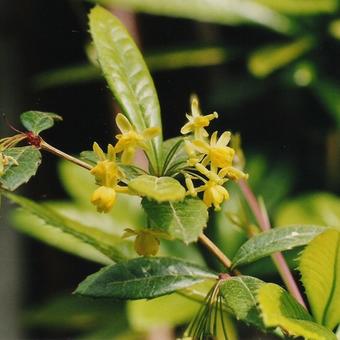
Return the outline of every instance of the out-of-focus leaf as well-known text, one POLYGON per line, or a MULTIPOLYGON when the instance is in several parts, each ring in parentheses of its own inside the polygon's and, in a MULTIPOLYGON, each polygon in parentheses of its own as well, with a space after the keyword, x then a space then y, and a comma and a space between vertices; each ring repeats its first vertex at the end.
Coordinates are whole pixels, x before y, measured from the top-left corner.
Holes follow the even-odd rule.
POLYGON ((81 295, 95 297, 107 297, 123 299, 135 299, 152 298, 168 294, 181 289, 188 287, 205 280, 216 279, 217 275, 211 271, 183 261, 175 259, 162 257, 158 258, 141 257, 135 259, 119 263, 115 265, 105 267, 98 272, 89 276, 80 284, 75 292, 81 295))
POLYGON ((257 297, 262 316, 264 323, 267 327, 279 327, 288 335, 294 337, 301 337, 312 340, 336 340, 335 334, 331 332, 326 328, 312 321, 312 318, 303 307, 290 296, 284 289, 277 285, 269 283, 261 286, 259 289, 257 297))
POLYGON ((169 202, 159 203, 145 199, 143 199, 142 204, 151 222, 151 226, 167 233, 174 238, 179 239, 186 243, 193 242, 197 240, 203 229, 207 224, 208 214, 206 205, 199 199, 188 197, 181 202, 169 202))
POLYGON ((161 243, 160 252, 160 256, 172 257, 181 259, 201 266, 205 266, 206 264, 201 253, 196 245, 197 244, 192 244, 188 245, 179 240, 168 240, 162 239, 161 243))
POLYGON ((11 159, 8 165, 4 167, 3 173, 0 177, 0 188, 8 190, 13 191, 23 184, 28 182, 31 177, 35 175, 39 166, 41 162, 41 153, 36 147, 32 146, 26 146, 24 147, 14 147, 6 150, 2 153, 6 156, 11 157, 16 160, 17 164, 16 166, 11 159))
POLYGON ((338 128, 340 128, 340 100, 339 96, 340 90, 340 84, 334 82, 330 80, 322 79, 324 80, 319 80, 313 84, 313 88, 315 93, 319 98, 325 107, 333 118, 338 128))
POLYGON ((33 85, 36 90, 48 89, 60 86, 79 84, 86 83, 92 81, 99 80, 103 79, 100 69, 90 64, 82 64, 76 65, 66 66, 62 68, 54 69, 47 71, 43 73, 39 74, 33 78, 33 85))
MULTIPOLYGON (((246 170, 250 174, 249 180, 249 184, 255 193, 263 198, 269 212, 274 212, 283 199, 287 196, 292 188, 294 179, 294 173, 290 165, 283 162, 278 163, 270 163, 262 155, 252 155, 249 157, 247 156, 246 170)), ((280 225, 296 224, 295 221, 291 223, 282 224, 280 225)))
POLYGON ((332 330, 340 323, 340 232, 336 230, 332 229, 326 231, 314 239, 305 249, 300 259, 299 270, 302 276, 302 281, 306 291, 315 320, 321 324, 332 330))
POLYGON ((276 31, 286 33, 290 33, 296 29, 295 24, 288 18, 262 5, 250 0, 245 0, 241 2, 236 0, 174 0, 170 1, 164 0, 91 0, 94 2, 106 5, 112 5, 136 11, 150 14, 184 18, 220 24, 237 25, 247 23, 251 23, 265 26, 276 31))
POLYGON ((129 188, 140 195, 154 200, 158 202, 175 201, 184 200, 186 190, 177 180, 171 177, 166 176, 162 177, 158 177, 147 175, 141 175, 131 180, 128 184, 129 188))
POLYGON ((164 326, 175 327, 187 323, 193 318, 200 307, 201 304, 178 294, 173 294, 150 300, 129 301, 127 307, 128 318, 131 326, 135 329, 141 331, 147 331, 155 327, 164 326))
POLYGON ((224 302, 226 306, 238 320, 241 320, 258 328, 264 328, 263 323, 260 316, 260 312, 257 307, 257 302, 256 298, 258 289, 264 284, 264 282, 254 277, 246 276, 240 276, 236 277, 233 277, 221 283, 221 292, 224 298, 224 302))
POLYGON ((127 321, 125 315, 125 307, 123 303, 110 300, 95 300, 82 297, 82 298, 71 296, 59 296, 41 305, 30 308, 24 314, 23 320, 26 327, 37 329, 59 330, 89 331, 106 326, 106 324, 110 324, 115 325, 116 329, 121 329, 127 326, 127 321))
POLYGON ((62 117, 56 114, 47 112, 33 111, 28 111, 21 114, 20 119, 23 125, 27 130, 32 132, 38 135, 41 132, 50 128, 53 127, 55 121, 61 121, 62 117))
POLYGON ((340 229, 340 200, 337 196, 327 193, 315 193, 299 197, 284 204, 281 207, 278 211, 275 218, 276 225, 285 225, 293 223, 300 224, 308 224, 323 225, 335 228, 340 229))
MULTIPOLYGON (((229 50, 221 46, 203 46, 181 47, 174 46, 173 48, 166 50, 158 50, 146 52, 145 59, 147 66, 153 71, 163 71, 187 68, 212 66, 222 64, 229 61, 230 57, 229 50)), ((77 65, 72 65, 57 69, 53 69, 37 75, 33 79, 33 85, 36 90, 40 90, 52 88, 60 86, 75 85, 104 79, 99 68, 94 65, 88 64, 81 64, 77 65)))
POLYGON ((333 37, 338 40, 340 40, 340 19, 336 19, 336 20, 331 21, 329 25, 329 32, 331 35, 333 37))
POLYGON ((259 3, 268 7, 278 12, 291 15, 296 15, 300 16, 305 15, 320 15, 326 13, 332 14, 338 8, 338 4, 337 0, 286 0, 282 1, 270 0, 255 0, 255 2, 259 3))
POLYGON ((315 43, 314 39, 308 36, 297 40, 292 42, 281 44, 266 46, 257 50, 250 55, 248 62, 248 66, 249 70, 254 76, 262 78, 267 76, 276 70, 290 63, 298 58, 307 52, 313 47, 315 43))
POLYGON ((171 70, 194 67, 200 67, 223 64, 230 59, 230 53, 225 47, 212 46, 210 47, 199 47, 173 48, 172 50, 164 51, 157 51, 146 53, 145 59, 147 64, 152 71, 158 71, 171 70))
MULTIPOLYGON (((103 8, 96 6, 90 13, 90 30, 96 49, 98 59, 105 77, 111 89, 123 112, 135 127, 140 132, 149 127, 161 127, 162 126, 158 99, 154 84, 147 67, 141 54, 133 40, 130 36, 126 29, 115 16, 103 8)), ((162 134, 149 141, 149 149, 147 152, 152 167, 156 173, 160 171, 160 160, 161 154, 162 134)))
POLYGON ((114 263, 113 261, 92 246, 69 234, 65 233, 61 230, 47 224, 41 219, 24 210, 17 210, 12 213, 11 218, 14 227, 25 234, 49 245, 57 248, 65 252, 67 252, 86 259, 106 265, 114 263))
POLYGON ((115 261, 119 261, 127 258, 126 253, 131 246, 131 242, 121 239, 121 238, 98 229, 89 227, 63 216, 47 206, 47 205, 36 203, 26 198, 6 192, 2 193, 9 199, 19 205, 25 210, 35 215, 45 222, 47 225, 55 227, 66 233, 71 235, 92 246, 105 255, 115 261))
POLYGON ((315 237, 324 231, 326 227, 320 227, 312 225, 293 225, 295 226, 290 226, 275 228, 257 235, 253 237, 241 246, 236 254, 232 259, 233 267, 253 262, 263 257, 273 254, 273 253, 291 249, 295 247, 307 244, 315 237))
POLYGON ((117 200, 110 213, 111 214, 98 214, 93 206, 90 202, 90 198, 96 187, 94 178, 89 171, 79 167, 69 162, 63 161, 59 163, 59 173, 63 186, 69 194, 75 201, 75 203, 81 207, 88 208, 80 211, 76 205, 65 205, 57 207, 53 207, 63 214, 86 225, 100 227, 101 225, 105 226, 107 231, 115 232, 117 235, 121 235, 126 227, 135 228, 142 227, 144 223, 145 217, 143 210, 140 205, 141 199, 136 196, 117 194, 117 200), (127 214, 126 211, 134 211, 134 214, 127 214))

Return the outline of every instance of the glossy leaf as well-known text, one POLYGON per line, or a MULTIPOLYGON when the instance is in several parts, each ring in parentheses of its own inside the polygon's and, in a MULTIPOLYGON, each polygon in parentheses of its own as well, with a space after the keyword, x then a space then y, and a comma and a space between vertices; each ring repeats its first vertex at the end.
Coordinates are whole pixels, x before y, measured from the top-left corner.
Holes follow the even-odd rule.
POLYGON ((132 260, 121 262, 115 265, 105 267, 98 272, 89 276, 77 288, 76 293, 87 296, 107 298, 130 299, 135 299, 152 298, 168 294, 173 292, 190 286, 208 279, 216 279, 217 275, 210 271, 189 263, 184 262, 180 260, 169 258, 155 258, 141 257, 132 260))
MULTIPOLYGON (((115 17, 108 11, 98 6, 91 11, 89 18, 90 20, 90 30, 96 49, 98 59, 105 77, 115 97, 124 113, 140 133, 147 127, 161 127, 160 109, 157 94, 153 82, 143 58, 134 42, 125 28, 116 17, 115 17)), ((152 139, 148 153, 154 171, 158 171, 160 166, 160 151, 162 140, 161 135, 152 139)))
POLYGON ((97 3, 117 6, 139 12, 158 15, 184 18, 220 24, 235 25, 246 23, 252 23, 265 26, 277 31, 287 33, 295 29, 294 25, 291 20, 253 1, 247 0, 242 2, 233 0, 185 0, 187 1, 177 0, 168 1, 164 0, 92 0, 97 3))
POLYGON ((238 276, 236 277, 231 277, 230 279, 223 281, 220 286, 221 292, 224 298, 225 305, 238 320, 241 320, 246 323, 257 327, 258 328, 264 328, 263 323, 260 316, 260 312, 257 307, 257 300, 256 298, 258 289, 264 284, 264 282, 254 277, 248 276, 238 276))
POLYGON ((38 135, 41 132, 50 128, 53 127, 55 121, 61 121, 62 117, 56 114, 52 113, 36 111, 28 111, 21 114, 20 118, 23 125, 27 130, 32 132, 38 135))
POLYGON ((328 230, 315 238, 305 249, 300 259, 299 270, 301 273, 302 279, 315 320, 319 323, 324 325, 332 330, 340 323, 340 232, 336 230, 328 230))
POLYGON ((243 244, 235 255, 232 261, 233 263, 233 267, 253 262, 259 259, 272 254, 273 253, 291 249, 295 247, 304 245, 310 242, 313 238, 321 233, 326 229, 322 227, 310 225, 303 225, 301 226, 288 226, 275 228, 257 235, 253 237, 243 244))
POLYGON ((41 162, 41 153, 36 147, 30 146, 24 147, 16 147, 8 149, 4 151, 4 155, 11 157, 17 161, 18 165, 13 164, 11 160, 9 165, 4 168, 3 174, 0 178, 0 187, 9 191, 13 191, 23 184, 28 182, 31 177, 35 175, 39 166, 41 162))
POLYGON ((142 200, 142 205, 147 215, 151 222, 151 227, 167 232, 171 236, 187 243, 193 242, 197 240, 203 229, 207 224, 208 216, 207 207, 201 200, 189 197, 187 197, 181 202, 169 202, 159 203, 145 199, 142 200))
POLYGON ((185 188, 175 179, 171 177, 158 177, 147 175, 141 175, 131 180, 128 184, 129 188, 140 195, 154 200, 158 202, 173 201, 178 201, 184 199, 185 195, 185 188))
POLYGON ((275 218, 276 225, 288 225, 292 223, 303 224, 325 225, 326 226, 340 229, 340 199, 336 196, 332 194, 324 192, 321 192, 305 195, 289 201, 281 206, 275 218))
POLYGON ((255 0, 256 2, 266 6, 278 12, 293 15, 300 15, 298 16, 304 15, 308 16, 309 15, 318 15, 326 13, 333 13, 336 11, 338 4, 336 0, 286 0, 282 1, 270 0, 255 0))
POLYGON ((335 334, 331 332, 326 328, 312 321, 312 318, 303 307, 290 296, 284 289, 277 285, 269 283, 260 287, 257 297, 262 316, 264 323, 267 327, 279 327, 288 335, 294 337, 302 337, 311 340, 336 340, 335 334))
POLYGON ((92 246, 108 257, 115 261, 120 261, 126 258, 127 249, 130 243, 121 239, 121 238, 94 228, 89 227, 64 216, 54 211, 46 205, 36 203, 26 198, 3 191, 3 195, 20 206, 27 211, 35 215, 45 222, 47 225, 55 227, 66 233, 75 237, 92 246))
POLYGON ((254 76, 262 78, 267 76, 276 70, 290 63, 311 49, 314 45, 314 41, 311 37, 306 37, 295 41, 287 43, 275 45, 267 46, 259 49, 252 53, 249 59, 248 63, 248 67, 250 71, 254 76))

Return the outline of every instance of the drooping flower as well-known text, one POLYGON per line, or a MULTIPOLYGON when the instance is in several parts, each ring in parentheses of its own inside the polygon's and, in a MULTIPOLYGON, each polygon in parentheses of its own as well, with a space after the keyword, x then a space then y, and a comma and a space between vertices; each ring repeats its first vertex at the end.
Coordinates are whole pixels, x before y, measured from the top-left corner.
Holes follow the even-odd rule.
POLYGON ((231 138, 231 132, 225 131, 217 140, 217 132, 213 133, 210 139, 210 143, 203 140, 194 140, 191 142, 194 149, 205 156, 204 161, 203 159, 202 164, 206 166, 210 163, 212 167, 221 168, 228 167, 232 165, 233 159, 235 152, 233 148, 227 146, 231 138))
POLYGON ((202 115, 199 108, 199 104, 198 100, 196 96, 193 96, 191 103, 191 115, 186 114, 188 121, 181 129, 181 134, 187 134, 193 132, 196 139, 202 139, 208 137, 208 133, 205 128, 209 126, 211 120, 219 117, 216 111, 211 114, 206 115, 202 115))
POLYGON ((116 157, 114 148, 110 143, 108 146, 107 156, 96 142, 95 144, 94 142, 93 149, 99 160, 94 168, 92 168, 91 173, 95 176, 96 182, 100 187, 95 190, 91 198, 91 202, 97 207, 97 211, 107 213, 110 211, 116 200, 116 192, 127 193, 129 189, 125 186, 121 186, 117 184, 124 176, 115 161, 116 157))
POLYGON ((118 153, 122 152, 121 161, 125 164, 130 164, 133 162, 137 147, 147 151, 148 146, 147 141, 157 136, 160 132, 160 127, 153 127, 147 128, 143 131, 141 133, 137 132, 128 119, 120 113, 116 117, 116 123, 119 129, 122 133, 115 136, 119 140, 115 146, 115 152, 118 153))

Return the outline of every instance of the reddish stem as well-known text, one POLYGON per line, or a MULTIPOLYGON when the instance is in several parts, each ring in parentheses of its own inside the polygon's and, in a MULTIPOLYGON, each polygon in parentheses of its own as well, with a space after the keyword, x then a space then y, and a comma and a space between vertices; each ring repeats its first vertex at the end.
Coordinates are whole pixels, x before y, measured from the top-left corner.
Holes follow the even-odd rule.
MULTIPOLYGON (((239 183, 238 183, 248 204, 252 211, 262 231, 267 231, 271 229, 270 221, 266 210, 264 205, 262 205, 262 208, 251 189, 246 181, 240 179, 239 183)), ((307 308, 301 294, 292 274, 282 253, 279 252, 271 255, 272 259, 278 271, 288 290, 302 306, 306 309, 307 308)))

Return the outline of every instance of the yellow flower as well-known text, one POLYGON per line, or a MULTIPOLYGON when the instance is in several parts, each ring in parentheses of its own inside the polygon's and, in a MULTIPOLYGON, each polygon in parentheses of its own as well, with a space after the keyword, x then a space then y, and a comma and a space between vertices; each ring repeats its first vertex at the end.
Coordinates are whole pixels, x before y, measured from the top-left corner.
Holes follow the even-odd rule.
POLYGON ((138 133, 125 116, 119 113, 116 118, 116 123, 118 127, 122 133, 115 136, 119 140, 115 146, 116 153, 122 152, 121 161, 125 164, 130 164, 133 162, 136 150, 138 148, 145 150, 148 148, 147 141, 157 136, 160 132, 159 127, 146 128, 142 133, 138 133))
POLYGON ((102 187, 97 188, 92 195, 91 199, 91 203, 95 205, 97 207, 97 211, 100 212, 108 213, 111 209, 115 202, 116 198, 116 192, 114 188, 105 186, 100 186, 102 187))
POLYGON ((202 139, 209 136, 205 128, 209 126, 211 120, 218 117, 217 112, 207 115, 203 116, 200 111, 199 106, 198 100, 196 96, 193 96, 191 104, 191 114, 193 115, 186 114, 186 118, 190 121, 184 125, 181 130, 181 134, 187 134, 193 132, 196 139, 202 139))
POLYGON ((126 186, 122 186, 118 185, 119 180, 123 178, 124 174, 120 170, 117 165, 115 161, 115 152, 114 148, 110 143, 108 146, 107 156, 96 142, 95 144, 94 142, 93 149, 99 159, 96 166, 91 170, 91 174, 95 175, 96 183, 101 186, 95 190, 91 198, 91 202, 97 207, 97 211, 100 212, 108 213, 111 209, 116 200, 116 192, 124 193, 128 193, 128 189, 126 186))
POLYGON ((141 230, 139 231, 128 228, 126 228, 122 238, 126 238, 136 236, 134 244, 134 248, 138 255, 143 256, 154 256, 158 253, 160 245, 160 241, 158 237, 161 233, 148 229, 141 230))
POLYGON ((191 142, 194 149, 195 149, 202 154, 206 156, 201 164, 206 165, 210 162, 212 167, 221 168, 232 166, 233 158, 235 154, 235 150, 227 146, 230 140, 231 136, 231 132, 225 131, 217 140, 217 132, 215 132, 211 135, 210 144, 203 140, 194 140, 191 142))
POLYGON ((210 208, 213 204, 215 208, 215 210, 221 210, 220 206, 224 201, 229 199, 229 194, 227 190, 221 185, 217 184, 215 181, 209 180, 204 186, 203 202, 210 208))

